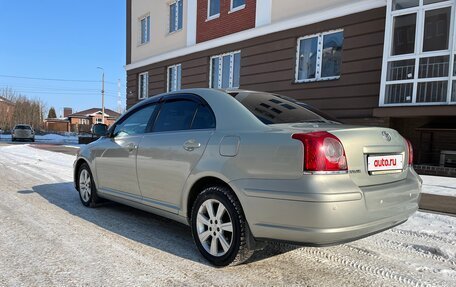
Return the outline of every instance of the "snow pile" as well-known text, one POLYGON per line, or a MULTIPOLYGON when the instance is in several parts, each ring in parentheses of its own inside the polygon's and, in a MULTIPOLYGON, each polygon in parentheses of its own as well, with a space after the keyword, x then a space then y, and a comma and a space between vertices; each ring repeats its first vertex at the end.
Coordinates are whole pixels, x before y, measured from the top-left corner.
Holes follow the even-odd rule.
POLYGON ((452 196, 456 197, 456 178, 452 177, 444 177, 434 176, 422 175, 420 176, 423 180, 423 186, 422 191, 423 193, 434 194, 439 195, 452 196))
POLYGON ((48 134, 44 135, 36 135, 34 139, 38 142, 43 142, 57 144, 76 143, 78 143, 78 137, 74 135, 69 134, 67 135, 51 134, 48 134))

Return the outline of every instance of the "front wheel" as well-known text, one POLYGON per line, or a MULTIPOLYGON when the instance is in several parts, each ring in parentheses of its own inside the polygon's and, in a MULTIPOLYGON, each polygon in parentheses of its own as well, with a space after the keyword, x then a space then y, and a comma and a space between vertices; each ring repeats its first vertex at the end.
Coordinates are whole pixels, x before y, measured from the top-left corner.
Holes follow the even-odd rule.
POLYGON ((87 163, 83 163, 79 169, 78 178, 78 187, 79 191, 80 199, 83 205, 89 207, 95 207, 98 201, 95 184, 89 167, 87 163))
POLYGON ((249 247, 249 242, 251 236, 243 211, 239 202, 234 196, 229 188, 218 186, 208 187, 199 194, 193 206, 191 216, 191 225, 193 238, 200 252, 208 261, 214 265, 219 266, 238 265, 245 261, 252 255, 253 251, 249 247))

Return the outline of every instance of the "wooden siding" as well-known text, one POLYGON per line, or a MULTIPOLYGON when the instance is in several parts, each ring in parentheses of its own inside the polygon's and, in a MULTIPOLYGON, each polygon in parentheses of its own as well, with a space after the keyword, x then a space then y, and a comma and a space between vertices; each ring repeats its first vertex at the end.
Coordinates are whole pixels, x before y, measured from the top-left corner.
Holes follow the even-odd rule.
POLYGON ((240 88, 280 93, 308 103, 338 118, 368 118, 373 116, 373 109, 378 107, 381 73, 385 19, 385 8, 379 8, 355 14, 285 31, 275 33, 165 61, 144 67, 128 71, 127 100, 127 107, 131 106, 137 102, 138 74, 145 71, 149 71, 149 94, 152 96, 166 91, 166 66, 182 63, 182 88, 209 87, 209 58, 214 55, 237 50, 241 50, 241 71, 240 88), (297 43, 297 39, 302 36, 328 31, 337 29, 344 29, 344 43, 342 55, 341 77, 337 80, 298 83, 294 83, 297 43))

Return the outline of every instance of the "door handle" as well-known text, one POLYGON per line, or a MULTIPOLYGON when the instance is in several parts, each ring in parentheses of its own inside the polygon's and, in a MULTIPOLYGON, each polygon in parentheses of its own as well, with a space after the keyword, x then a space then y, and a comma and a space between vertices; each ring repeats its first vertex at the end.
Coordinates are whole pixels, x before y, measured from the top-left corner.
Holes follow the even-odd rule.
POLYGON ((186 141, 183 145, 184 150, 188 151, 192 151, 196 149, 201 147, 201 143, 200 143, 193 139, 186 141))
POLYGON ((133 144, 135 143, 131 143, 129 144, 128 144, 127 148, 129 152, 131 152, 137 149, 137 145, 133 144))

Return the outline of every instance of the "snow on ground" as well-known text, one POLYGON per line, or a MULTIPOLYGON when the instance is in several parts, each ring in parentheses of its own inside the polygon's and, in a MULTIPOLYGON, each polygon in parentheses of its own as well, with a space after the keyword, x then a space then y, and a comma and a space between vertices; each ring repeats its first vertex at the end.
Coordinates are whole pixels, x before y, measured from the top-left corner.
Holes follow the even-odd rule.
POLYGON ((424 193, 435 194, 439 195, 452 196, 456 197, 456 177, 442 177, 436 176, 420 175, 423 180, 423 187, 422 192, 424 193))
POLYGON ((207 264, 194 245, 189 228, 169 220, 118 204, 108 203, 94 209, 83 207, 72 184, 72 164, 75 156, 35 149, 26 145, 0 146, 0 286, 164 286, 176 285, 235 286, 271 286, 275 285, 320 286, 456 286, 456 217, 418 212, 407 222, 395 228, 367 238, 346 244, 324 248, 306 248, 291 246, 270 246, 256 253, 248 264, 229 268, 215 268, 207 264))
MULTIPOLYGON (((42 143, 57 144, 78 144, 78 136, 71 133, 69 133, 64 135, 55 134, 35 135, 35 138, 36 142, 42 143)), ((0 141, 11 141, 11 135, 7 134, 3 134, 2 136, 0 133, 0 141)))

